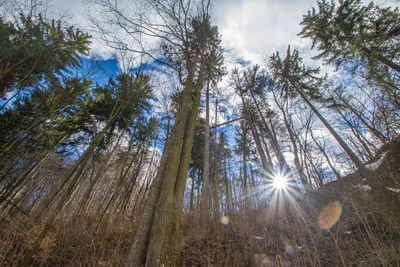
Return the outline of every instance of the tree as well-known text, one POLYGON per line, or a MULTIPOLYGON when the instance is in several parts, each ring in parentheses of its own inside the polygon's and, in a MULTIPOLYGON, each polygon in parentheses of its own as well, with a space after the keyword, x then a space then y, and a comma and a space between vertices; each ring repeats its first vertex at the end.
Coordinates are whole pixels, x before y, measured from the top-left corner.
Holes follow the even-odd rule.
POLYGON ((251 190, 249 185, 248 170, 248 163, 250 156, 251 151, 249 131, 250 130, 247 121, 243 120, 240 123, 240 127, 236 128, 237 136, 236 140, 237 146, 235 151, 241 158, 242 163, 241 170, 241 176, 240 176, 243 192, 243 197, 244 207, 245 213, 249 211, 251 207, 250 196, 251 190))
POLYGON ((344 0, 340 1, 337 7, 334 1, 324 1, 318 1, 318 13, 314 8, 305 15, 302 22, 303 30, 299 33, 303 38, 307 37, 312 39, 313 43, 312 47, 317 46, 317 49, 322 52, 315 58, 322 58, 328 63, 334 63, 338 66, 342 66, 349 63, 355 66, 365 65, 368 72, 368 79, 373 80, 392 95, 397 94, 398 86, 394 81, 393 71, 399 73, 400 69, 399 61, 400 59, 400 14, 398 9, 386 8, 381 8, 371 3, 367 5, 363 5, 361 0, 344 0))
POLYGON ((88 130, 86 125, 89 120, 87 114, 81 111, 88 97, 89 89, 92 83, 90 80, 75 78, 67 78, 62 82, 57 79, 51 82, 46 86, 36 88, 31 95, 18 98, 12 109, 8 109, 5 113, 0 116, 0 124, 6 129, 0 136, 0 142, 2 146, 0 157, 4 159, 10 158, 13 159, 13 151, 17 149, 23 148, 24 153, 23 162, 27 157, 29 163, 21 166, 16 174, 19 174, 6 185, 2 191, 2 201, 7 199, 20 185, 24 183, 27 179, 48 157, 53 152, 63 144, 70 136, 79 132, 88 130))
POLYGON ((319 89, 324 85, 325 79, 315 76, 319 74, 319 69, 312 69, 304 66, 297 50, 295 48, 292 52, 289 45, 284 59, 281 58, 278 51, 271 56, 268 66, 273 78, 276 82, 276 90, 280 90, 280 97, 294 97, 298 94, 307 105, 315 114, 328 130, 360 171, 362 175, 368 176, 369 172, 357 156, 347 144, 343 140, 339 135, 318 110, 311 102, 310 99, 316 99, 320 98, 319 93, 319 89))
POLYGON ((244 71, 241 77, 237 71, 234 71, 232 75, 236 91, 238 92, 242 100, 244 117, 246 118, 256 144, 257 150, 260 156, 263 166, 267 171, 269 173, 273 173, 273 166, 268 151, 264 152, 261 143, 261 139, 257 133, 257 125, 259 129, 265 132, 266 136, 270 139, 273 151, 274 151, 279 163, 278 166, 279 170, 285 173, 290 169, 284 156, 275 131, 274 126, 272 123, 272 117, 274 116, 274 112, 269 108, 267 103, 258 101, 255 95, 260 95, 262 91, 266 88, 266 77, 259 70, 259 66, 254 66, 250 71, 244 71))
MULTIPOLYGON (((249 105, 250 101, 245 98, 245 93, 249 93, 249 90, 252 90, 256 86, 254 78, 252 81, 247 80, 244 78, 240 78, 237 70, 235 70, 233 74, 233 79, 235 88, 237 92, 241 98, 243 107, 242 110, 247 121, 251 131, 256 144, 257 150, 262 162, 263 167, 267 169, 272 167, 272 163, 268 161, 263 148, 261 144, 260 138, 256 132, 256 126, 254 122, 253 114, 252 109, 249 105)), ((244 71, 243 76, 248 75, 244 71)), ((257 69, 251 70, 257 72, 257 69)), ((262 111, 257 109, 258 112, 262 111)), ((254 97, 253 100, 254 102, 254 97)))
POLYGON ((36 242, 34 249, 37 249, 39 243, 46 235, 50 227, 53 223, 56 217, 61 211, 66 203, 70 198, 76 186, 77 182, 90 158, 96 149, 101 143, 108 132, 113 131, 114 127, 124 127, 126 121, 130 121, 150 104, 148 102, 151 95, 151 88, 149 84, 149 77, 139 73, 135 75, 129 74, 120 74, 115 80, 111 79, 108 85, 104 87, 97 86, 95 90, 95 100, 92 107, 98 111, 98 117, 106 117, 106 123, 102 130, 96 134, 93 140, 79 159, 74 165, 72 169, 62 180, 59 187, 52 191, 44 201, 44 207, 47 207, 54 199, 59 192, 66 186, 64 193, 57 203, 54 211, 48 219, 36 242))
POLYGON ((178 106, 174 125, 171 131, 164 149, 158 173, 152 183, 144 208, 127 263, 127 266, 157 265, 163 263, 174 262, 180 227, 180 219, 182 212, 184 191, 188 174, 190 155, 196 120, 200 102, 200 93, 206 78, 207 56, 218 43, 218 30, 215 26, 211 26, 209 14, 209 1, 198 1, 174 0, 165 1, 149 0, 143 3, 147 10, 139 14, 137 18, 130 18, 109 1, 103 1, 105 7, 113 24, 123 30, 136 41, 148 37, 161 39, 161 49, 150 49, 141 42, 139 48, 128 45, 112 33, 99 26, 99 29, 110 45, 121 50, 132 52, 137 55, 146 55, 156 62, 160 63, 174 70, 183 88, 178 95, 178 106), (160 23, 153 23, 154 17, 150 18, 148 14, 156 16, 160 23))
MULTIPOLYGON (((82 78, 63 77, 65 78, 52 80, 45 84, 33 88, 33 92, 26 96, 19 97, 13 107, 6 110, 0 117, 0 123, 5 130, 0 134, 0 142, 1 146, 0 158, 6 154, 25 138, 41 138, 28 143, 39 145, 45 143, 51 135, 66 132, 72 133, 77 131, 78 121, 81 121, 80 126, 83 126, 83 114, 79 114, 78 110, 87 99, 89 91, 92 81, 82 78), (43 125, 47 121, 46 126, 43 125)), ((35 147, 36 151, 39 148, 35 147)))
POLYGON ((277 97, 277 92, 274 90, 272 90, 273 97, 276 104, 278 108, 281 112, 283 116, 283 121, 287 130, 293 149, 294 161, 297 170, 299 174, 301 180, 306 190, 308 185, 307 178, 304 172, 302 164, 301 165, 298 149, 297 147, 296 136, 293 125, 291 117, 292 117, 290 111, 289 113, 290 107, 288 99, 289 101, 288 97, 281 102, 280 103, 277 97))
POLYGON ((0 98, 4 97, 6 93, 11 92, 15 89, 20 91, 29 86, 36 85, 44 76, 51 77, 61 71, 67 71, 69 67, 73 67, 78 65, 80 61, 80 55, 87 55, 89 48, 89 40, 90 36, 73 27, 65 27, 60 20, 48 22, 43 19, 40 14, 36 20, 31 16, 20 15, 20 23, 8 23, 0 19, 0 41, 1 45, 0 54, 0 98))
POLYGON ((210 51, 207 52, 206 61, 205 77, 206 81, 206 105, 205 109, 206 113, 205 124, 204 145, 203 166, 203 175, 202 196, 200 206, 201 206, 200 213, 201 224, 204 229, 207 229, 208 221, 210 215, 209 211, 210 207, 209 198, 210 156, 210 110, 209 106, 210 98, 210 85, 215 86, 220 78, 224 75, 223 62, 222 51, 220 47, 220 40, 217 38, 215 38, 210 45, 210 51))

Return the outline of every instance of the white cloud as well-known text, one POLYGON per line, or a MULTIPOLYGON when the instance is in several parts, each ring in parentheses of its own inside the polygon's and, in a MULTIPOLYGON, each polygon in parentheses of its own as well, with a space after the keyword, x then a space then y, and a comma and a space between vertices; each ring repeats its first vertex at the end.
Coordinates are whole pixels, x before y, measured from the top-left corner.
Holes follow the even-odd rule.
MULTIPOLYGON (((302 30, 299 24, 302 20, 302 16, 306 14, 312 7, 317 5, 316 0, 220 0, 214 2, 214 8, 213 17, 215 22, 218 26, 222 37, 222 43, 228 53, 227 61, 235 61, 237 57, 252 63, 263 63, 263 58, 268 57, 277 50, 284 50, 289 44, 302 51, 309 53, 310 41, 296 36, 302 30)), ((47 1, 37 1, 45 3, 48 2, 44 7, 50 10, 50 15, 58 18, 61 16, 68 18, 68 21, 76 25, 84 30, 89 31, 90 27, 87 15, 89 12, 93 13, 96 8, 91 0, 49 0, 47 1)), ((104 44, 99 40, 93 39, 92 52, 103 57, 110 55, 104 44)), ((134 13, 133 10, 140 1, 130 0, 117 0, 118 6, 123 8, 126 13, 134 13)), ((375 3, 387 6, 399 6, 399 2, 395 0, 379 0, 375 3)), ((18 6, 29 5, 31 0, 17 0, 18 6)), ((5 14, 1 6, 0 7, 1 14, 5 14)), ((309 63, 309 56, 306 56, 307 63, 309 63)), ((12 3, 15 1, 5 1, 12 3)))
POLYGON ((232 51, 233 54, 253 63, 262 63, 263 57, 269 56, 278 49, 280 50, 285 49, 288 44, 293 45, 300 49, 308 49, 310 42, 297 36, 301 29, 299 24, 302 19, 302 15, 306 14, 315 2, 314 0, 288 0, 284 1, 264 0, 238 0, 234 1, 228 0, 224 0, 215 5, 215 21, 219 28, 222 36, 223 45, 228 51, 232 51))

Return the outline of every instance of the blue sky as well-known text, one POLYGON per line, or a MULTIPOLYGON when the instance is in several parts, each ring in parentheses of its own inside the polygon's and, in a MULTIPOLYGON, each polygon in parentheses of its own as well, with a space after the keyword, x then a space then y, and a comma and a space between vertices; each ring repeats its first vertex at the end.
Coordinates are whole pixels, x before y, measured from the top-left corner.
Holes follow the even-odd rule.
MULTIPOLYGON (((235 63, 238 59, 254 63, 263 64, 264 58, 269 56, 277 50, 284 50, 289 44, 298 49, 304 54, 310 54, 310 40, 302 39, 296 35, 302 30, 299 24, 302 20, 302 16, 315 5, 317 0, 213 0, 212 18, 219 29, 222 39, 222 44, 226 52, 225 58, 227 63, 235 63)), ((92 54, 104 58, 111 58, 115 56, 115 51, 107 47, 102 41, 98 40, 91 30, 91 25, 88 18, 88 14, 96 15, 96 6, 89 0, 47 0, 39 2, 46 3, 36 11, 46 10, 48 17, 62 18, 86 31, 90 31, 93 36, 92 43, 92 54)), ((16 9, 30 4, 32 0, 8 0, 0 4, 0 14, 9 17, 11 9, 16 9)), ((140 0, 117 0, 118 5, 126 11, 130 8, 134 9, 135 4, 140 3, 140 0)), ((379 0, 374 2, 381 5, 392 6, 400 6, 400 1, 392 0, 379 0)), ((309 56, 305 56, 306 61, 309 56)))
MULTIPOLYGON (((214 23, 218 26, 222 39, 222 44, 225 50, 225 61, 229 70, 241 65, 237 63, 243 62, 251 64, 264 64, 264 60, 277 50, 283 51, 289 44, 293 47, 299 49, 307 64, 319 64, 308 59, 314 54, 310 50, 310 41, 297 36, 301 29, 299 25, 304 14, 317 4, 315 0, 219 0, 214 2, 213 17, 214 23)), ((95 8, 90 0, 47 0, 47 13, 49 17, 61 18, 92 34, 91 27, 87 14, 95 14, 95 8)), ((97 63, 101 70, 92 78, 101 83, 108 82, 108 77, 121 71, 121 67, 126 63, 115 59, 116 52, 109 48, 93 34, 91 54, 93 58, 101 59, 97 63)), ((14 8, 20 7, 31 2, 30 0, 8 0, 0 5, 0 13, 4 16, 10 16, 10 6, 14 8)), ((229 100, 234 110, 240 99, 235 97, 228 85, 229 74, 220 86, 231 96, 229 100)), ((171 78, 167 75, 162 75, 158 82, 163 86, 170 86, 171 78)), ((399 1, 392 0, 381 0, 374 3, 399 6, 399 1)), ((135 4, 141 0, 118 0, 119 5, 135 4)), ((158 66, 155 64, 145 69, 153 74, 159 70, 158 66)), ((95 62, 90 58, 83 60, 85 69, 95 62)), ((220 117, 218 123, 223 122, 226 118, 220 117)), ((119 59, 125 59, 121 55, 119 59)))

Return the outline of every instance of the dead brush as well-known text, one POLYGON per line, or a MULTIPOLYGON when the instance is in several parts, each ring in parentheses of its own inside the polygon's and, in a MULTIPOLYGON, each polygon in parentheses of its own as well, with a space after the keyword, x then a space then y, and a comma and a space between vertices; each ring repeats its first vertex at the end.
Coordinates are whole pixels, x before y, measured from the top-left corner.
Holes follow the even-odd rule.
MULTIPOLYGON (((97 227, 94 223, 98 217, 82 214, 72 220, 61 219, 57 221, 52 229, 46 237, 41 241, 38 252, 32 256, 34 266, 119 266, 123 265, 129 251, 132 238, 134 233, 130 227, 131 222, 125 219, 119 219, 111 220, 111 224, 106 222, 97 227)), ((0 265, 5 266, 23 266, 25 257, 27 253, 32 253, 31 249, 43 226, 42 224, 35 224, 31 218, 25 216, 20 218, 15 217, 10 220, 1 220, 0 251, 0 265)))

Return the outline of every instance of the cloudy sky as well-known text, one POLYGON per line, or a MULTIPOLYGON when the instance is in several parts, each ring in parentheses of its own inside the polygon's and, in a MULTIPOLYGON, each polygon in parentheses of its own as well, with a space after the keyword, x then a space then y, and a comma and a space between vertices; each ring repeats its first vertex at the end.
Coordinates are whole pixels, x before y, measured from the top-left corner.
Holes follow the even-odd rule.
MULTIPOLYGON (((225 61, 230 67, 235 66, 238 58, 244 61, 248 61, 253 64, 262 63, 264 58, 268 57, 277 50, 283 51, 289 45, 296 47, 307 61, 310 56, 310 41, 296 36, 301 30, 300 22, 307 11, 316 6, 316 0, 214 0, 213 20, 219 28, 222 39, 222 44, 226 52, 225 61)), ((90 25, 86 14, 93 13, 93 0, 35 0, 41 2, 48 2, 49 15, 59 19, 61 15, 71 23, 76 25, 85 31, 90 31, 90 25)), ((0 0, 0 15, 9 16, 9 6, 1 4, 5 3, 19 7, 24 3, 30 3, 30 0, 0 0)), ((93 38, 92 51, 94 55, 100 55, 106 58, 112 55, 105 53, 105 45, 93 38)), ((381 0, 374 3, 395 6, 399 5, 400 0, 381 0)), ((235 108, 237 100, 232 92, 230 102, 235 108)), ((121 4, 136 2, 135 0, 117 0, 121 4)), ((110 69, 116 70, 115 62, 110 61, 110 69)), ((161 81, 161 84, 167 84, 169 81, 161 81)), ((220 122, 230 118, 220 118, 220 122)), ((224 90, 229 90, 229 87, 224 87, 224 90)))
MULTIPOLYGON (((214 22, 218 25, 222 38, 223 45, 227 53, 228 57, 225 61, 233 61, 237 58, 254 63, 262 63, 264 57, 268 57, 276 50, 283 50, 289 44, 297 48, 304 53, 309 53, 310 41, 305 39, 301 39, 296 35, 302 30, 299 24, 302 20, 302 16, 316 4, 316 0, 216 0, 214 3, 213 16, 214 22)), ((47 2, 48 9, 52 11, 53 16, 58 16, 62 15, 68 17, 72 23, 76 24, 83 29, 89 29, 89 25, 86 13, 93 12, 93 7, 92 0, 35 0, 43 3, 47 2)), ((93 42, 93 53, 105 56, 104 51, 104 44, 97 42, 93 42)), ((399 0, 379 0, 374 3, 389 5, 399 5, 399 0)), ((6 2, 15 3, 19 6, 24 2, 29 4, 31 0, 6 0, 6 2)), ((117 0, 121 4, 135 2, 132 0, 117 0)), ((2 14, 8 13, 3 6, 2 14)))
POLYGON ((301 30, 300 24, 303 15, 315 4, 316 0, 285 0, 281 1, 275 0, 223 0, 216 3, 215 16, 215 20, 220 29, 224 47, 235 55, 251 62, 260 62, 265 56, 269 56, 277 49, 282 50, 289 44, 303 50, 308 49, 310 42, 296 36, 301 30))
MULTIPOLYGON (((254 63, 258 63, 262 62, 263 58, 270 55, 277 49, 283 49, 289 44, 293 45, 302 50, 307 50, 309 46, 309 41, 297 37, 297 33, 301 30, 300 23, 303 15, 317 2, 315 0, 214 0, 213 16, 214 22, 219 28, 222 39, 222 43, 227 53, 231 58, 225 59, 234 61, 236 57, 254 63)), ((93 4, 86 0, 50 0, 46 1, 42 0, 42 2, 48 2, 48 8, 51 12, 51 16, 57 17, 63 16, 73 23, 85 30, 90 28, 86 13, 92 13, 94 9, 93 4)), ((103 44, 94 41, 93 46, 93 52, 105 56, 103 44)), ((16 0, 21 3, 24 2, 31 3, 28 0, 16 0)), ((120 0, 121 4, 127 0, 120 0)), ((6 0, 12 2, 17 2, 12 0, 6 0)), ((8 11, 3 9, 3 13, 8 11)))

